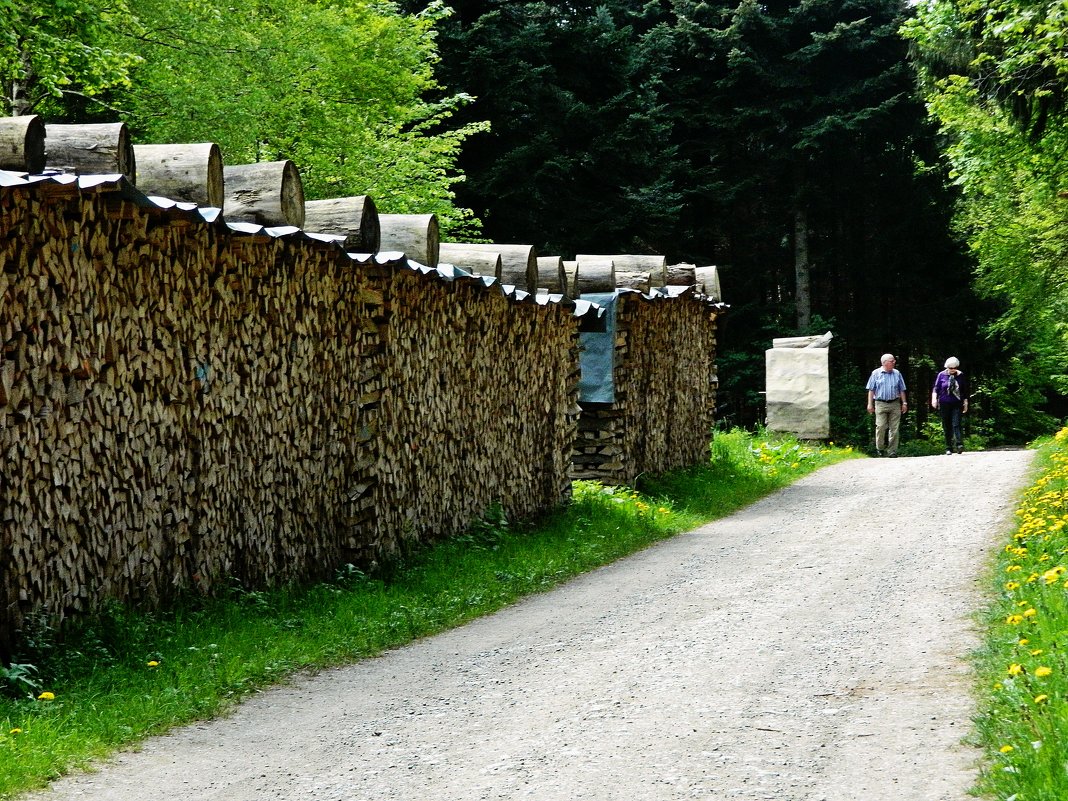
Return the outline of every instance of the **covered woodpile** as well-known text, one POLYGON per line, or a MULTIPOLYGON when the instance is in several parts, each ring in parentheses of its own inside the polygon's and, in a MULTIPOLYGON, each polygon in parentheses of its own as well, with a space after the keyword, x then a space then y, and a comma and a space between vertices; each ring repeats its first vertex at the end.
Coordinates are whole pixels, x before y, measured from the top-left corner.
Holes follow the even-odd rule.
POLYGON ((24 613, 45 610, 56 617, 94 608, 107 597, 152 604, 186 590, 210 592, 232 580, 256 587, 320 577, 345 561, 371 562, 419 540, 456 533, 496 501, 516 516, 554 507, 568 496, 568 455, 576 422, 577 324, 572 305, 521 301, 480 279, 411 268, 407 260, 353 259, 333 240, 239 223, 151 201, 124 182, 67 176, 25 181, 1 172, 0 229, 0 440, 7 475, 0 487, 0 631, 11 632, 24 613))
POLYGON ((691 289, 649 296, 629 290, 616 293, 612 339, 612 395, 583 397, 612 397, 606 401, 582 400, 578 435, 573 456, 573 478, 596 480, 609 484, 631 484, 641 473, 658 474, 672 469, 696 465, 707 460, 718 385, 716 370, 716 324, 723 307, 691 289))

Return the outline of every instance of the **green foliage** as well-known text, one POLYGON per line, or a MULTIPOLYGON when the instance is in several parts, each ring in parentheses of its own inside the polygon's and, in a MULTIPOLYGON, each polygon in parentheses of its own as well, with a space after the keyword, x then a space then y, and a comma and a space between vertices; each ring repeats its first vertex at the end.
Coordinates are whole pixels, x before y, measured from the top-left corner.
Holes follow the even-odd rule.
POLYGON ((402 15, 392 3, 366 1, 310 3, 300 0, 232 5, 212 0, 178 3, 161 0, 130 0, 139 25, 116 36, 116 46, 135 51, 142 60, 127 89, 113 94, 112 102, 126 110, 125 116, 141 142, 216 141, 230 164, 291 158, 300 168, 307 198, 370 194, 381 211, 391 213, 436 213, 445 231, 478 229, 470 211, 453 206, 453 185, 463 177, 455 170, 455 158, 465 137, 485 127, 476 121, 455 128, 449 118, 469 99, 460 93, 427 99, 440 88, 433 73, 437 62, 434 27, 446 12, 438 2, 417 15, 402 15))
POLYGON ((140 61, 134 54, 109 47, 106 40, 118 30, 131 27, 126 0, 1 0, 0 5, 0 83, 3 87, 2 115, 36 113, 43 100, 71 94, 98 97, 107 89, 129 85, 131 69, 140 61))
POLYGON ((649 481, 655 492, 576 481, 572 504, 536 523, 512 524, 495 507, 464 536, 438 543, 407 558, 403 564, 371 576, 348 564, 339 567, 335 583, 254 591, 235 584, 223 599, 189 600, 165 613, 149 614, 111 605, 97 618, 59 633, 35 624, 25 635, 22 650, 33 655, 36 672, 9 665, 6 675, 21 675, 37 683, 31 691, 0 698, 0 799, 39 785, 76 766, 169 727, 216 714, 258 688, 280 681, 296 671, 342 664, 463 623, 662 539, 734 510, 823 464, 852 455, 847 451, 813 448, 788 440, 761 440, 739 431, 717 434, 708 465, 649 481))
POLYGON ((984 385, 989 426, 1011 441, 1030 438, 1049 428, 1050 417, 1035 409, 1064 389, 1064 365, 1068 352, 1065 321, 1068 305, 1068 208, 1062 192, 1068 177, 1068 117, 1062 112, 1066 73, 1063 49, 1055 43, 1068 37, 1068 22, 1055 4, 983 3, 940 0, 919 6, 919 16, 905 30, 916 46, 919 67, 931 109, 945 136, 954 181, 961 191, 955 222, 976 260, 976 290, 999 305, 997 317, 984 328, 987 336, 998 343, 1004 354, 984 385))

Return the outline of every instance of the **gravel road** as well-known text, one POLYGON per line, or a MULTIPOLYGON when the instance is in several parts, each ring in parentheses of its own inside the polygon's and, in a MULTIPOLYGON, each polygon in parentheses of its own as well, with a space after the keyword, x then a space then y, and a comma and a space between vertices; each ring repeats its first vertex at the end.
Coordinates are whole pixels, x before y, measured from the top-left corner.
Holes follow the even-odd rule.
POLYGON ((604 800, 730 799, 792 801, 966 801, 978 754, 960 742, 968 732, 971 706, 966 655, 978 642, 970 614, 981 605, 979 581, 989 553, 999 546, 1032 459, 1027 451, 994 451, 937 457, 857 460, 829 467, 732 517, 695 530, 460 629, 251 698, 227 718, 190 727, 150 740, 93 773, 66 778, 33 799, 249 801, 465 801, 477 799, 604 800))

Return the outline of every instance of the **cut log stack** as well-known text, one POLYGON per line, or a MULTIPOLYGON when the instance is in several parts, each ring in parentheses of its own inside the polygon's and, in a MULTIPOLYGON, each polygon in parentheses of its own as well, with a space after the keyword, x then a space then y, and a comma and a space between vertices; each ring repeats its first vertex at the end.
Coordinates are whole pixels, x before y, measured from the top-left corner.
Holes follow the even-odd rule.
POLYGON ((51 170, 79 174, 121 174, 132 183, 136 183, 137 176, 135 152, 125 123, 104 123, 100 124, 46 124, 46 167, 51 170))
POLYGON ((0 118, 0 170, 5 170, 35 174, 43 171, 46 161, 46 126, 38 115, 26 115, 17 117, 0 118))
POLYGON ((623 293, 617 298, 615 344, 614 403, 583 403, 573 461, 573 478, 598 480, 610 484, 631 484, 641 473, 656 474, 701 463, 707 459, 716 399, 716 323, 720 308, 689 292, 677 297, 652 299, 632 293, 623 293))
POLYGON ((457 533, 497 501, 515 517, 536 514, 558 505, 570 492, 569 463, 577 421, 577 321, 567 305, 518 301, 476 278, 451 280, 409 269, 406 262, 356 262, 336 244, 308 240, 301 232, 231 231, 223 221, 208 223, 199 213, 135 202, 119 183, 93 186, 46 181, 0 189, 0 444, 8 468, 0 492, 0 632, 12 632, 24 613, 78 614, 112 598, 152 605, 183 591, 212 592, 234 580, 252 588, 322 577, 346 561, 370 564, 423 539, 457 533))
POLYGON ((137 167, 137 186, 145 195, 159 196, 177 201, 193 203, 205 207, 222 208, 225 200, 224 185, 224 171, 219 146, 213 143, 196 143, 192 144, 154 144, 133 146, 137 167))
POLYGON ((415 274, 399 274, 393 281, 388 371, 381 409, 381 446, 377 506, 383 530, 406 532, 420 540, 453 534, 498 501, 510 518, 525 518, 563 502, 570 496, 569 461, 576 430, 578 341, 577 326, 567 306, 514 301, 476 280, 453 283, 449 293, 429 293, 415 274))
POLYGON ((225 194, 223 213, 229 222, 246 222, 266 226, 293 226, 303 229, 305 216, 305 201, 301 178, 295 164, 288 160, 240 165, 224 166, 223 171, 225 194))
POLYGON ((375 204, 370 196, 354 196, 321 200, 306 201, 304 230, 344 236, 343 246, 346 251, 356 253, 377 253, 381 248, 381 233, 379 217, 375 204))
POLYGON ((382 251, 393 251, 402 253, 410 259, 428 267, 437 267, 439 262, 440 232, 436 214, 411 215, 387 214, 379 216, 381 235, 380 247, 382 251))

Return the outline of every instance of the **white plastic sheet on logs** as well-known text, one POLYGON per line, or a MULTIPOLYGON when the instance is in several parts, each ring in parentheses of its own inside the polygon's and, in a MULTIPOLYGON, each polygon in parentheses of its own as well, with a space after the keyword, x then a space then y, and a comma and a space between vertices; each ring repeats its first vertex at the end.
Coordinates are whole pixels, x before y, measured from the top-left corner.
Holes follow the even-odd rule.
POLYGON ((798 337, 773 341, 776 347, 766 350, 766 384, 767 428, 772 431, 791 433, 802 439, 824 439, 830 436, 829 351, 827 347, 831 338, 830 332, 818 337, 798 337))

